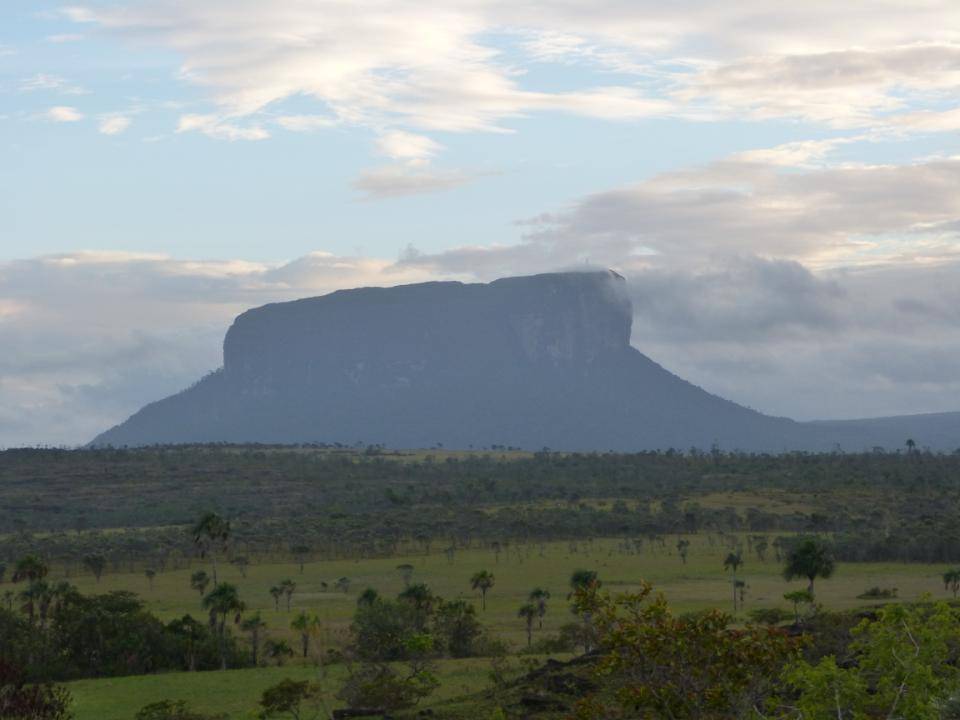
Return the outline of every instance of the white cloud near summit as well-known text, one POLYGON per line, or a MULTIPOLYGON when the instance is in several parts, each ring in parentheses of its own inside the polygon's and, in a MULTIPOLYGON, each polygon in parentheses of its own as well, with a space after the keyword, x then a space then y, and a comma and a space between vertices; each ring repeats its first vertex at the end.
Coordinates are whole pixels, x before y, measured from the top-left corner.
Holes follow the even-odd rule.
POLYGON ((805 118, 840 126, 884 125, 887 114, 958 89, 960 73, 960 10, 954 2, 895 3, 814 1, 772 12, 768 3, 751 0, 736 3, 599 0, 580 4, 555 1, 509 3, 496 0, 345 2, 338 0, 293 0, 279 4, 242 0, 208 0, 202 3, 146 0, 138 3, 72 7, 65 10, 67 17, 142 44, 168 48, 182 57, 181 75, 187 82, 206 89, 224 121, 251 116, 298 95, 315 98, 341 121, 459 132, 504 129, 503 120, 543 110, 566 111, 591 117, 634 118, 675 113, 752 113, 759 117, 805 118), (581 65, 596 72, 576 88, 547 90, 524 78, 530 66, 548 64, 581 65))

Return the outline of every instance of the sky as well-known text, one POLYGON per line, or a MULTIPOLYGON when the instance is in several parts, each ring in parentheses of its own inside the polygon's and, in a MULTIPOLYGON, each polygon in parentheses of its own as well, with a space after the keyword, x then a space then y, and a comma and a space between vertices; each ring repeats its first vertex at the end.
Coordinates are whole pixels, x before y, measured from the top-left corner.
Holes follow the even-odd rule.
POLYGON ((960 3, 811 0, 801 3, 616 0, 571 1, 244 0, 2 0, 0 21, 0 446, 82 444, 151 401, 181 389, 220 365, 222 336, 234 317, 248 307, 351 287, 449 279, 471 282, 571 268, 611 267, 627 277, 634 306, 633 345, 667 368, 710 391, 770 414, 822 420, 960 409, 960 3))

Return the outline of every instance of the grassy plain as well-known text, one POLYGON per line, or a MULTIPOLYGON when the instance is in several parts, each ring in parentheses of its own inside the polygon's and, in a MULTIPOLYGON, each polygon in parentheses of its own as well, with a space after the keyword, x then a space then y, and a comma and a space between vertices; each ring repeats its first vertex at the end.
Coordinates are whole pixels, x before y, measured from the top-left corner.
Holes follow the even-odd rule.
MULTIPOLYGON (((231 720, 251 720, 257 716, 258 702, 264 690, 284 679, 319 681, 327 691, 328 709, 343 706, 334 697, 345 674, 344 666, 331 666, 323 676, 316 667, 291 665, 283 667, 268 667, 196 673, 172 673, 76 681, 67 685, 74 699, 75 720, 131 720, 139 709, 148 704, 165 700, 184 700, 195 710, 208 713, 227 713, 231 720)), ((486 686, 489 662, 484 659, 446 660, 438 664, 438 678, 442 684, 423 707, 480 691, 486 686)))
MULTIPOLYGON (((526 642, 523 622, 517 616, 517 610, 533 587, 545 587, 553 594, 542 633, 554 632, 571 620, 566 601, 569 575, 577 568, 596 569, 606 588, 614 592, 634 589, 642 578, 653 583, 679 612, 713 608, 731 609, 731 576, 723 568, 723 558, 730 549, 717 538, 693 534, 687 564, 683 563, 675 548, 678 536, 665 538, 666 547, 646 541, 640 554, 624 552, 621 539, 549 543, 541 545, 510 545, 497 556, 490 550, 477 549, 458 552, 451 563, 441 554, 305 564, 302 575, 297 564, 257 564, 250 566, 244 579, 236 567, 220 563, 220 578, 236 584, 251 611, 260 609, 268 624, 268 636, 286 638, 296 647, 288 623, 301 608, 317 613, 324 625, 321 644, 338 645, 344 642, 358 594, 369 586, 388 596, 401 592, 404 582, 396 566, 406 562, 414 566, 413 582, 424 582, 436 593, 447 598, 466 597, 481 605, 468 580, 479 569, 489 569, 497 578, 481 617, 485 626, 520 650, 526 642), (298 583, 289 610, 276 610, 267 589, 286 577, 298 583), (334 591, 333 584, 340 576, 352 579, 349 592, 334 591)), ((252 718, 261 692, 284 677, 317 679, 318 669, 295 661, 287 666, 222 672, 188 673, 81 681, 69 685, 76 700, 77 720, 132 718, 139 706, 160 699, 185 699, 200 710, 229 712, 232 718, 252 718)), ((846 609, 870 604, 856 597, 869 587, 898 588, 898 599, 913 600, 925 594, 945 596, 941 580, 944 566, 900 563, 843 563, 833 579, 817 581, 817 598, 828 609, 846 609)), ((142 574, 105 574, 98 584, 89 575, 71 579, 86 593, 122 589, 139 593, 153 611, 166 620, 189 613, 202 618, 198 593, 189 588, 190 572, 210 564, 195 562, 191 568, 157 574, 152 587, 142 574)), ((747 582, 745 612, 755 608, 790 607, 782 598, 783 592, 804 586, 802 582, 785 583, 771 549, 764 563, 743 542, 746 561, 738 576, 747 582)), ((430 699, 430 705, 478 690, 486 685, 489 660, 445 660, 440 663, 441 689, 430 699)), ((325 679, 333 699, 345 669, 333 665, 325 679)))

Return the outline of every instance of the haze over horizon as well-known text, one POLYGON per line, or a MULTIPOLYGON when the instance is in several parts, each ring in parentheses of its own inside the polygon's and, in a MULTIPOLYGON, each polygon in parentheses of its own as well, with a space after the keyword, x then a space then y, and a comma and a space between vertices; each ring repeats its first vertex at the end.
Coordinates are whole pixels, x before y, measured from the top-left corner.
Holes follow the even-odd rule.
POLYGON ((613 268, 628 278, 634 309, 632 344, 667 369, 717 394, 770 414, 805 420, 960 410, 960 135, 960 6, 943 1, 897 5, 816 2, 770 14, 766 3, 597 3, 405 2, 376 3, 137 0, 59 3, 12 0, 0 7, 0 339, 0 446, 83 443, 146 403, 181 389, 221 364, 221 338, 234 316, 250 307, 352 287, 453 279, 469 282, 583 266, 613 268))

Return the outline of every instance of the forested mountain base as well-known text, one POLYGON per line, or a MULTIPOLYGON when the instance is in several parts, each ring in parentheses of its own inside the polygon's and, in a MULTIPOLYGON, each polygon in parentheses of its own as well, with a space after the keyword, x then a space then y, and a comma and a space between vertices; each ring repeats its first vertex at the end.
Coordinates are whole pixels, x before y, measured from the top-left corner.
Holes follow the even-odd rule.
POLYGON ((840 559, 960 562, 960 530, 952 520, 960 513, 960 455, 927 454, 910 447, 904 453, 751 455, 691 452, 625 454, 529 454, 509 451, 389 453, 375 448, 360 450, 306 447, 200 446, 126 450, 12 450, 0 453, 0 560, 36 551, 51 561, 77 562, 89 553, 100 553, 117 569, 126 565, 176 566, 194 550, 183 526, 212 509, 233 521, 233 553, 250 558, 380 557, 415 551, 438 552, 470 547, 597 537, 622 537, 625 542, 656 542, 659 535, 701 532, 832 532, 840 559))

